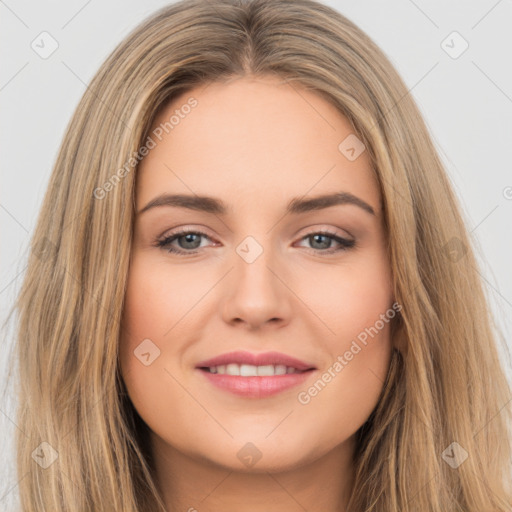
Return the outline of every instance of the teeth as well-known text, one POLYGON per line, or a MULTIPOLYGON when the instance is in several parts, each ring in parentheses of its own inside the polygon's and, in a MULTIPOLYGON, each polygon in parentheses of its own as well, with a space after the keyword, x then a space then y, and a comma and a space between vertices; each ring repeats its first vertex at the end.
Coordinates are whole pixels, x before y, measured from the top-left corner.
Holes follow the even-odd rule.
POLYGON ((255 366, 245 364, 241 364, 239 368, 240 369, 239 374, 240 375, 245 377, 248 376, 258 376, 258 371, 257 373, 258 368, 255 366))
POLYGON ((283 365, 269 365, 257 366, 246 364, 240 364, 232 363, 227 365, 221 365, 207 368, 212 373, 223 374, 247 377, 256 376, 268 376, 281 375, 295 373, 300 373, 297 369, 283 365))
POLYGON ((230 364, 226 365, 226 371, 225 373, 229 375, 234 375, 239 376, 240 374, 240 365, 236 364, 230 364))
POLYGON ((263 366, 258 366, 257 369, 258 376, 271 376, 275 375, 275 367, 272 365, 267 365, 263 366))
POLYGON ((275 368, 275 374, 277 375, 281 375, 286 374, 287 370, 287 367, 283 365, 276 365, 275 368))

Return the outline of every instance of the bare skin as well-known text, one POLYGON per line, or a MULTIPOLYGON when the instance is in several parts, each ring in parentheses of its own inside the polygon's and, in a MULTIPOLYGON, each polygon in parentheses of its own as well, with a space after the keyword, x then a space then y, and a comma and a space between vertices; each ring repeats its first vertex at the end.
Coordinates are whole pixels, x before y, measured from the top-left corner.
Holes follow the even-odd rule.
POLYGON ((353 481, 354 435, 376 406, 388 370, 392 346, 388 321, 349 359, 344 356, 358 336, 389 311, 394 301, 379 190, 365 150, 352 162, 337 146, 354 131, 346 118, 320 96, 272 77, 245 77, 199 87, 173 100, 156 118, 155 129, 193 96, 198 102, 148 154, 140 165, 137 183, 137 212, 162 193, 215 197, 227 205, 225 215, 166 205, 147 209, 136 216, 120 348, 122 372, 132 403, 148 426, 156 467, 156 478, 169 511, 228 512, 344 512, 353 481), (240 396, 214 386, 196 365, 201 361, 236 349, 255 353, 278 351, 314 365, 303 383, 271 396, 257 398, 240 396), (338 204, 326 208, 286 214, 285 209, 292 198, 304 199, 340 192, 351 193, 372 208, 375 214, 356 204, 338 204), (160 354, 148 365, 142 364, 134 352, 144 339, 152 360, 158 347, 160 354), (176 237, 167 247, 157 247, 156 242, 182 229, 207 234, 176 237), (331 377, 320 390, 307 392, 327 372, 331 377), (356 243, 345 249, 331 234, 356 243), (345 363, 342 370, 332 368, 341 355, 345 363), (261 251, 253 262, 241 256, 261 251), (186 254, 169 253, 170 246, 186 254))

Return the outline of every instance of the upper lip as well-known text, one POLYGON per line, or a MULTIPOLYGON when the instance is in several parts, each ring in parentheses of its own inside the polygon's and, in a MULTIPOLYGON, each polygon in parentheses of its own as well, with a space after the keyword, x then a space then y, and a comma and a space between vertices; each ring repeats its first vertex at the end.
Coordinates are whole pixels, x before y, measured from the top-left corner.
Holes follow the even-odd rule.
POLYGON ((304 370, 315 369, 314 365, 308 363, 282 353, 273 351, 261 353, 252 353, 245 351, 232 351, 234 352, 225 353, 207 360, 202 361, 197 364, 196 368, 214 367, 215 366, 231 364, 245 364, 257 366, 272 365, 283 365, 294 368, 298 370, 304 370))

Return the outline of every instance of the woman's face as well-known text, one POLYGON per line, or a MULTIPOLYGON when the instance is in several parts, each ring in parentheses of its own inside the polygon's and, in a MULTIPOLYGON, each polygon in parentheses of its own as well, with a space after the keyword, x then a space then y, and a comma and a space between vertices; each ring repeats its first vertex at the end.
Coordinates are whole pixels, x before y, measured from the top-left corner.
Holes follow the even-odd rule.
POLYGON ((158 452, 177 453, 233 469, 258 471, 298 467, 347 446, 376 405, 389 365, 391 352, 390 319, 394 316, 391 278, 378 187, 370 167, 369 158, 346 118, 320 96, 272 78, 244 78, 199 87, 176 98, 155 120, 147 153, 138 170, 137 210, 120 345, 122 374, 133 404, 150 429, 153 445, 158 452))

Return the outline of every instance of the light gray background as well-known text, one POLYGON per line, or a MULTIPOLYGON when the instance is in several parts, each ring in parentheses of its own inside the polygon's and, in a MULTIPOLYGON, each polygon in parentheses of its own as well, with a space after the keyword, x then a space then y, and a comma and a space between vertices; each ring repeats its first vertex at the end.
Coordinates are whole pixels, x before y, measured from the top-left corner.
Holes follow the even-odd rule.
MULTIPOLYGON (((512 155, 512 4, 511 0, 449 1, 375 0, 331 1, 324 2, 340 11, 366 31, 387 54, 409 87, 425 118, 462 204, 481 264, 481 270, 498 326, 511 346, 512 324, 512 173, 511 169, 512 155), (469 43, 468 49, 454 60, 440 45, 455 30, 469 43)), ((27 246, 64 130, 86 86, 101 63, 125 35, 145 17, 168 2, 155 0, 142 2, 134 0, 56 0, 41 2, 18 0, 0 0, 0 48, 2 63, 0 70, 1 133, 0 244, 0 322, 4 320, 22 281, 27 246), (48 31, 60 46, 49 58, 43 60, 30 46, 42 31, 48 31)), ((0 403, 0 510, 15 510, 17 481, 14 468, 12 436, 15 428, 12 396, 8 392, 0 403)), ((1 333, 0 375, 5 375, 12 334, 8 328, 1 333)), ((445 42, 457 51, 462 43, 452 37, 445 42)))

